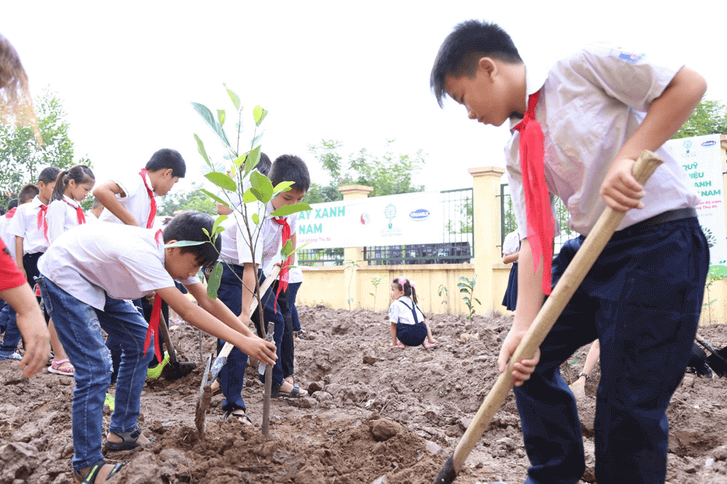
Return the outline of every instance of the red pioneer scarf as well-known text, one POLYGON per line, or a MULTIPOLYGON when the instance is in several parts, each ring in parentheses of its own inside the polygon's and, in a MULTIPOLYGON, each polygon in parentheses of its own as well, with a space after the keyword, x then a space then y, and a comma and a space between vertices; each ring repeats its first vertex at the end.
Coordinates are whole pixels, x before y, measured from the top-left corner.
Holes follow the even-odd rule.
MULTIPOLYGON (((158 294, 154 297, 154 302, 145 341, 144 352, 145 354, 150 345, 152 334, 157 335, 159 330, 162 300, 158 294)), ((155 356, 158 362, 162 363, 162 357, 159 345, 155 343, 155 356)), ((160 228, 155 235, 155 239, 159 245, 162 243, 162 231, 160 228)))
POLYGON ((525 199, 527 219, 527 234, 531 249, 535 270, 537 271, 542 256, 543 264, 543 277, 542 286, 543 292, 548 296, 551 292, 551 269, 553 253, 552 243, 554 235, 554 222, 550 208, 548 188, 545 181, 544 168, 544 137, 541 126, 535 118, 535 110, 539 97, 539 91, 529 96, 528 108, 521 122, 512 128, 520 132, 519 146, 520 162, 525 199))
MULTIPOLYGON (((279 278, 279 282, 276 294, 274 305, 275 312, 277 312, 276 304, 279 293, 287 290, 289 278, 289 268, 292 263, 292 254, 286 260, 280 272, 279 278)), ((282 246, 284 247, 291 237, 291 230, 286 217, 282 217, 280 218, 272 218, 275 222, 282 226, 282 246)))
POLYGON ((45 240, 50 244, 48 237, 48 226, 46 218, 48 206, 42 204, 39 208, 37 219, 37 228, 39 231, 42 227, 45 240))
POLYGON ((146 176, 148 171, 144 168, 138 173, 142 178, 143 182, 148 194, 150 201, 151 208, 149 217, 147 223, 146 228, 152 228, 154 224, 154 220, 156 215, 156 209, 157 209, 153 191, 151 187, 147 183, 146 176))
POLYGON ((78 225, 82 225, 86 223, 86 220, 85 215, 80 205, 75 205, 75 206, 67 200, 68 199, 63 198, 63 201, 71 207, 75 209, 76 212, 78 225))
POLYGON ((14 208, 10 210, 5 214, 5 218, 7 218, 9 219, 13 217, 17 209, 17 207, 14 208))

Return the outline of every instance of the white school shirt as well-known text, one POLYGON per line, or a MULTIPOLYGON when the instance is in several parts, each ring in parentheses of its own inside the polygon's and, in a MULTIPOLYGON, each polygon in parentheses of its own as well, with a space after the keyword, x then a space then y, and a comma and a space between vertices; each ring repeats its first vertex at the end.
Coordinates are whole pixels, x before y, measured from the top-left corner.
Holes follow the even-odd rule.
MULTIPOLYGON (((564 202, 570 215, 569 226, 581 235, 587 235, 606 206, 599 192, 611 163, 622 146, 641 123, 652 101, 660 96, 682 65, 672 59, 662 62, 641 54, 601 45, 588 47, 554 64, 545 75, 527 71, 527 94, 531 94, 543 87, 534 115, 543 128, 545 177, 549 191, 564 202)), ((645 185, 644 209, 629 210, 616 230, 621 230, 638 222, 666 211, 699 205, 699 198, 693 189, 685 172, 663 147, 655 152, 665 160, 645 185)), ((519 132, 513 130, 511 139, 505 147, 506 165, 520 238, 527 238, 527 221, 519 158, 519 132)), ((511 119, 511 129, 518 123, 520 119, 511 119)))
MULTIPOLYGON (((131 300, 138 299, 156 290, 174 286, 174 281, 164 267, 165 255, 161 234, 157 237, 157 230, 124 225, 95 223, 82 225, 61 235, 39 259, 38 268, 41 274, 78 300, 100 310, 104 309, 106 293, 110 298, 131 300)), ((187 286, 200 282, 195 276, 180 282, 187 286)))
MULTIPOLYGON (((283 226, 274 221, 272 217, 267 217, 262 224, 263 252, 263 265, 266 267, 276 263, 282 259, 280 252, 282 248, 282 230, 283 226)), ((297 230, 297 213, 286 217, 291 231, 291 239, 297 230)), ((272 202, 268 202, 266 209, 266 213, 271 213, 275 210, 272 205, 272 202)))
POLYGON ((64 200, 54 200, 49 204, 46 218, 48 225, 48 238, 51 243, 59 237, 63 233, 79 225, 76 207, 80 206, 78 202, 64 195, 64 200))
POLYGON ((423 322, 425 318, 423 313, 417 304, 416 306, 410 297, 406 296, 402 296, 392 303, 389 309, 389 318, 390 322, 412 325, 416 324, 414 320, 414 316, 410 308, 414 308, 417 313, 418 323, 423 322))
MULTIPOLYGON (((220 259, 229 263, 240 265, 253 262, 252 250, 248 241, 248 229, 244 225, 242 213, 233 212, 221 225, 224 229, 220 236, 222 247, 220 253, 220 259), (241 226, 239 222, 243 223, 241 226)), ((252 217, 255 212, 261 221, 263 217, 262 209, 263 205, 257 202, 247 203, 247 217, 253 241, 254 259, 256 264, 261 264, 263 255, 263 238, 261 234, 261 226, 255 224, 252 217)))
POLYGON ((504 239, 502 247, 502 251, 503 255, 510 255, 519 252, 520 248, 520 239, 517 230, 507 234, 504 239))
POLYGON ((7 230, 10 223, 14 215, 14 214, 7 218, 7 213, 0 217, 0 238, 4 243, 7 248, 10 255, 15 262, 15 236, 8 234, 7 230))
MULTIPOLYGON (((124 207, 137 221, 140 227, 145 228, 151 211, 151 201, 142 177, 138 172, 133 174, 111 180, 117 184, 125 192, 125 197, 116 196, 124 207)), ((122 224, 124 223, 106 208, 105 208, 98 220, 122 224)), ((152 188, 151 181, 147 172, 145 176, 147 185, 152 188)), ((159 206, 157 200, 157 208, 159 206)))
MULTIPOLYGON (((43 226, 39 229, 37 223, 39 208, 44 205, 37 196, 32 201, 18 206, 18 208, 8 227, 8 235, 24 237, 23 248, 24 254, 31 254, 45 251, 48 247, 48 242, 45 237, 43 226)), ((16 244, 13 239, 13 246, 16 244)))

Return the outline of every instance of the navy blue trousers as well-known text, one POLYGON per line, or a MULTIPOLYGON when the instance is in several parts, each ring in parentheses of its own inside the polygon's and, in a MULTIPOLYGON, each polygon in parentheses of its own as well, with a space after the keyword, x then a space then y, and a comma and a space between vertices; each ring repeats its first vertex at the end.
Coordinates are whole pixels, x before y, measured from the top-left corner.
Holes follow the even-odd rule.
MULTIPOLYGON (((611 239, 541 346, 540 361, 529 381, 515 390, 526 448, 531 464, 526 483, 577 483, 585 469, 583 444, 575 400, 559 373, 559 366, 580 347, 599 337, 601 343, 601 379, 598 387, 595 423, 596 478, 599 484, 628 483, 661 483, 665 482, 668 441, 668 424, 665 412, 673 393, 683 377, 697 328, 709 264, 709 248, 696 217, 644 227, 637 225, 618 232, 611 239)), ((582 243, 582 236, 565 244, 553 265, 554 285, 582 243)))
MULTIPOLYGON (((225 399, 222 406, 223 411, 232 411, 238 409, 247 410, 241 393, 244 385, 244 375, 249 356, 235 346, 228 357, 227 364, 221 369, 218 379, 225 399)), ((217 297, 236 315, 240 315, 242 308, 242 279, 244 270, 243 266, 223 264, 223 272, 217 297)), ((218 354, 226 342, 218 339, 218 354)))

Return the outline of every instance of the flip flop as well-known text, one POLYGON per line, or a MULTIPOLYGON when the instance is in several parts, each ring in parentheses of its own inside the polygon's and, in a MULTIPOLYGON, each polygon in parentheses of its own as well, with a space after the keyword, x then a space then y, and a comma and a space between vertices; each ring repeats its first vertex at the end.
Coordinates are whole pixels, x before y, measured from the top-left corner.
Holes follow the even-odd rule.
POLYGON ((254 426, 249 416, 241 409, 237 409, 235 410, 223 412, 222 419, 226 421, 231 417, 236 418, 241 425, 245 425, 254 426))
POLYGON ((137 442, 142 432, 138 428, 129 432, 120 432, 115 434, 122 438, 122 442, 118 443, 106 441, 106 447, 110 450, 115 451, 132 450, 140 447, 149 449, 155 444, 159 442, 154 439, 148 438, 149 442, 148 444, 140 444, 137 442))
POLYGON ((431 349, 433 350, 438 348, 438 343, 432 343, 424 342, 423 344, 426 349, 431 349))
POLYGON ((271 397, 274 398, 282 397, 293 398, 297 398, 307 396, 307 392, 305 390, 301 390, 298 384, 294 384, 292 391, 284 391, 279 388, 282 384, 276 388, 278 389, 273 388, 271 397))
MULTIPOLYGON (((74 478, 78 480, 83 484, 91 484, 95 483, 95 480, 101 470, 105 465, 109 463, 102 459, 93 464, 87 473, 83 475, 77 471, 73 470, 73 474, 74 478)), ((106 482, 113 476, 119 472, 124 465, 124 463, 116 463, 106 478, 106 482)))

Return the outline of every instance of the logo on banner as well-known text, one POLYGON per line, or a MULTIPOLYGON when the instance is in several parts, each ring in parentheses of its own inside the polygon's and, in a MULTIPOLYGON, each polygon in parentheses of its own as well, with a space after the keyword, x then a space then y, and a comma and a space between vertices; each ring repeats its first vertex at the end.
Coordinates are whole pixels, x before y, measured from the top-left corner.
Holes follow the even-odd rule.
POLYGON ((385 207, 384 212, 384 217, 389 220, 388 224, 388 228, 392 230, 393 224, 393 219, 396 217, 397 211, 396 207, 392 204, 390 204, 385 207))
POLYGON ((716 141, 712 140, 708 140, 701 143, 701 144, 703 147, 707 147, 716 145, 716 141))
POLYGON ((418 209, 409 213, 409 216, 412 220, 417 221, 422 221, 428 219, 430 215, 429 211, 425 209, 418 209))
POLYGON ((692 141, 690 140, 685 140, 683 143, 683 147, 685 148, 687 155, 688 153, 689 155, 692 144, 692 141))
POLYGON ((370 220, 369 214, 367 212, 363 212, 360 216, 360 223, 365 226, 365 225, 369 224, 370 220))

